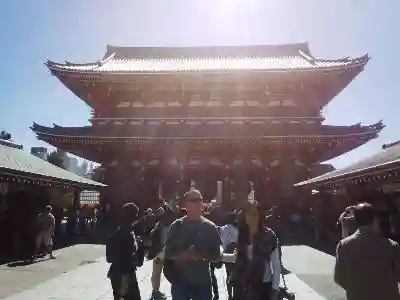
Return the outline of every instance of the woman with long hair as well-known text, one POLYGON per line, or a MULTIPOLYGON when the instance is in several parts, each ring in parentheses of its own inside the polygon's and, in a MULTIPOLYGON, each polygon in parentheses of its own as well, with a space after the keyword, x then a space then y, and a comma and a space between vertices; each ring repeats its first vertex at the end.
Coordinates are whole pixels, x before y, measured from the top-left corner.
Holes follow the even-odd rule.
POLYGON ((242 210, 239 217, 239 230, 237 248, 233 254, 223 253, 222 260, 226 262, 234 262, 234 269, 231 278, 234 288, 233 300, 277 300, 278 296, 281 270, 281 265, 279 257, 278 240, 276 236, 272 230, 263 226, 263 222, 264 218, 263 211, 256 201, 249 201, 242 210))

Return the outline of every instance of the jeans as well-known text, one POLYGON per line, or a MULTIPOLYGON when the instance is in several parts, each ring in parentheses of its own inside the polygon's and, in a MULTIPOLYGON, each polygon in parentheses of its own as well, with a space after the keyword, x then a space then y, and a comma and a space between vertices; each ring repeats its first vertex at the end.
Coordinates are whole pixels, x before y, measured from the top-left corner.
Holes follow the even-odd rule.
POLYGON ((172 300, 212 300, 212 291, 211 282, 199 284, 190 283, 184 280, 180 279, 180 280, 171 284, 171 290, 172 300))

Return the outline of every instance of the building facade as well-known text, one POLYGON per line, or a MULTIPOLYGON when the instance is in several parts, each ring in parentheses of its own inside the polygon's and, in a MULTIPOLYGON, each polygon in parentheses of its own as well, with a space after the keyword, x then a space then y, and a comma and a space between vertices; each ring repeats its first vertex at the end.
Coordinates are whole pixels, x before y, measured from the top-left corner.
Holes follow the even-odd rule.
POLYGON ((250 189, 254 189, 256 198, 267 204, 296 199, 293 183, 315 176, 315 168, 322 169, 320 163, 345 153, 375 138, 384 126, 381 122, 371 125, 332 126, 323 124, 322 109, 350 83, 363 70, 369 59, 368 55, 356 58, 345 58, 334 60, 316 59, 306 43, 284 45, 265 46, 171 47, 122 47, 108 46, 104 58, 96 62, 86 64, 46 62, 50 72, 78 97, 92 108, 91 126, 78 127, 44 126, 34 123, 32 127, 38 138, 75 155, 100 163, 103 167, 102 180, 109 186, 101 198, 111 201, 123 201, 134 200, 146 207, 160 196, 168 199, 179 197, 193 182, 203 192, 206 200, 216 196, 217 181, 223 181, 223 202, 246 201, 250 189))
POLYGON ((31 147, 31 154, 44 160, 47 160, 48 154, 48 149, 45 147, 31 147))

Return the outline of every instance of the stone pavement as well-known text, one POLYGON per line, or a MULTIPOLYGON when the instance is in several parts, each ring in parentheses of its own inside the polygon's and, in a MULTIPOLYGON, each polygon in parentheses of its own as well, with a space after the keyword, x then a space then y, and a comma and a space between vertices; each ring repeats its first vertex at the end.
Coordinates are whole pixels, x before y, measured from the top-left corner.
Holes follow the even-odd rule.
POLYGON ((64 248, 55 251, 56 260, 40 260, 32 264, 27 264, 22 262, 0 265, 0 300, 10 295, 32 288, 41 283, 52 279, 60 275, 76 269, 81 266, 90 263, 103 256, 105 252, 103 245, 87 245, 83 244, 64 248))
MULTIPOLYGON (((321 297, 316 299, 339 300, 346 300, 345 291, 334 283, 333 276, 335 257, 307 246, 288 246, 284 248, 283 260, 285 268, 289 270, 292 273, 286 276, 290 282, 292 276, 297 283, 296 283, 299 290, 303 290, 302 285, 306 285, 312 290, 318 293, 321 297)), ((310 296, 308 299, 312 300, 315 299, 310 296)), ((298 292, 295 289, 294 292, 298 292)))
MULTIPOLYGON (((113 299, 109 281, 106 277, 108 266, 103 256, 88 263, 54 277, 53 279, 46 280, 36 285, 16 293, 2 299, 5 300, 19 300, 23 299, 36 300, 108 300, 113 299)), ((294 272, 285 276, 288 285, 290 290, 297 294, 297 300, 340 300, 345 299, 343 293, 339 288, 335 288, 332 278, 333 258, 309 247, 303 246, 289 246, 284 248, 284 261, 286 268, 294 272), (314 278, 321 276, 321 281, 314 278)), ((151 262, 146 262, 144 266, 138 271, 138 279, 140 286, 142 295, 142 299, 148 299, 151 292, 150 276, 151 274, 151 262)), ((220 291, 220 300, 226 300, 225 283, 223 270, 218 270, 218 276, 220 291)), ((170 289, 169 284, 164 278, 161 285, 161 290, 170 296, 170 289)), ((55 268, 59 263, 59 259, 51 261, 43 262, 51 265, 55 268)), ((7 288, 7 282, 0 281, 0 290, 7 288)), ((1 270, 1 273, 6 271, 1 270)))

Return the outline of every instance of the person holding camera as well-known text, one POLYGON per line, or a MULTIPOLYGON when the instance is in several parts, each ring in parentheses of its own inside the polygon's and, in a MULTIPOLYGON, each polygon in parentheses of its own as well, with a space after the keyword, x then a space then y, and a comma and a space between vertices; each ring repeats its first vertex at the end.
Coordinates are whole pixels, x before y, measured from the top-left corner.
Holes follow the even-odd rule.
POLYGON ((356 223, 354 217, 354 210, 355 206, 350 206, 345 209, 345 210, 340 216, 337 223, 339 227, 340 225, 342 239, 343 239, 353 234, 357 229, 356 223))

